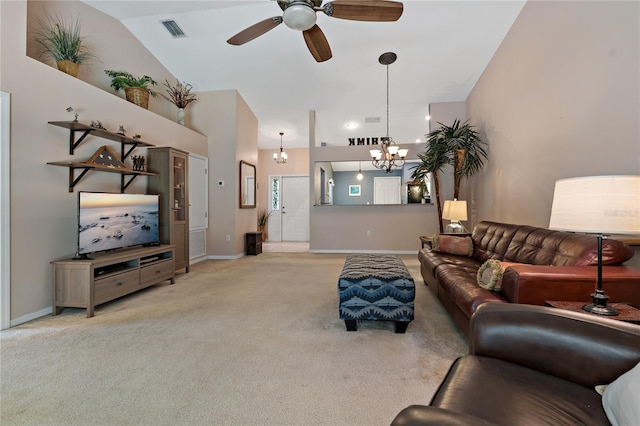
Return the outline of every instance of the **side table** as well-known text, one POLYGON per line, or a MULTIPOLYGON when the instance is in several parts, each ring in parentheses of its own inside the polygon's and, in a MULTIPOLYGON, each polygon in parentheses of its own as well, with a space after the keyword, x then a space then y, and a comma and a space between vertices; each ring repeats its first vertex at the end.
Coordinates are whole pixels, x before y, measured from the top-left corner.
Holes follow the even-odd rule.
POLYGON ((427 247, 431 247, 432 239, 432 237, 430 236, 419 236, 419 238, 421 242, 421 247, 423 248, 427 247))
POLYGON ((554 308, 563 309, 575 312, 580 312, 598 316, 632 323, 636 324, 640 324, 640 309, 628 304, 622 303, 610 303, 609 305, 615 308, 620 314, 616 316, 607 316, 590 313, 581 308, 589 302, 559 301, 545 301, 545 306, 549 306, 554 308))
POLYGON ((262 253, 262 232, 258 231, 259 232, 252 232, 246 233, 246 255, 257 255, 262 253))

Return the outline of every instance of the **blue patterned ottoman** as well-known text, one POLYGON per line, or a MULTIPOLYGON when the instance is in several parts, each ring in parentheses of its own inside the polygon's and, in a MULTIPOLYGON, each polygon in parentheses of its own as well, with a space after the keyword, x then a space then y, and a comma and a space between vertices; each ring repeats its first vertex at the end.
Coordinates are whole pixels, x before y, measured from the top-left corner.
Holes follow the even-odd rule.
POLYGON ((403 262, 398 256, 386 255, 357 254, 347 256, 345 263, 338 282, 339 308, 340 319, 344 319, 347 331, 357 331, 356 320, 388 320, 395 321, 395 333, 404 333, 410 321, 414 320, 414 309, 415 287, 414 281, 403 262))

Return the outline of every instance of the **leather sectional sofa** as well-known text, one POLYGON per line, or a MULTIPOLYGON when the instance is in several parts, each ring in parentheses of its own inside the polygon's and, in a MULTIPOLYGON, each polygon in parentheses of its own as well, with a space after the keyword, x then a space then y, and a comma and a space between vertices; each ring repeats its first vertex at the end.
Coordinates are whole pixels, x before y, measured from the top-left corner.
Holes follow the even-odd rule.
MULTIPOLYGON (((474 228, 471 237, 473 247, 472 256, 466 256, 439 252, 428 247, 420 250, 418 256, 421 266, 421 274, 425 282, 438 298, 464 333, 469 335, 469 321, 478 306, 486 302, 507 302, 523 304, 542 305, 548 300, 580 301, 589 302, 595 287, 597 272, 597 237, 530 226, 483 221, 474 228), (481 266, 489 259, 515 263, 504 270, 500 291, 493 291, 478 286, 477 273, 481 266)), ((603 244, 603 288, 610 298, 609 303, 624 302, 640 308, 640 269, 621 265, 635 254, 630 247, 615 239, 604 239, 603 244)))
POLYGON ((471 320, 469 355, 456 359, 428 405, 412 405, 401 411, 392 422, 392 426, 443 425, 607 425, 610 421, 621 424, 638 424, 637 412, 638 391, 637 370, 640 366, 640 326, 585 313, 576 313, 554 308, 513 304, 486 303, 479 308, 471 320), (602 398, 596 390, 597 385, 608 385, 602 398))

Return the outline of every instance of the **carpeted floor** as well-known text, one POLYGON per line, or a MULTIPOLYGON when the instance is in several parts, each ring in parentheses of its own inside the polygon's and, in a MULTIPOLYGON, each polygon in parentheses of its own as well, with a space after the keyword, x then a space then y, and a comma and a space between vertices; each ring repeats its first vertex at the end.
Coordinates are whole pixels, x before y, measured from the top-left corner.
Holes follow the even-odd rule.
POLYGON ((192 266, 189 274, 179 274, 175 285, 161 284, 97 307, 95 317, 87 319, 83 309, 65 309, 61 315, 45 317, 0 333, 0 423, 4 425, 387 425, 405 405, 428 402, 453 359, 467 352, 467 343, 420 277, 416 255, 401 256, 416 281, 416 317, 404 334, 395 334, 393 323, 371 321, 358 323, 358 332, 347 332, 338 317, 337 281, 346 255, 295 253, 265 253, 236 260, 202 262, 192 266))

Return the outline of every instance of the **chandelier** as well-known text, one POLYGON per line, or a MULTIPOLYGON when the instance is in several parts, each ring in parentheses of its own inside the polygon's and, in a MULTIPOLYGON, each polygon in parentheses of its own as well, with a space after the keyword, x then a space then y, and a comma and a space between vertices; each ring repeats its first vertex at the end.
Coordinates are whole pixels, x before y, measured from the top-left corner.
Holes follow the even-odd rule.
POLYGON ((387 100, 386 104, 387 114, 386 136, 381 138, 381 149, 374 149, 370 151, 373 166, 386 172, 390 173, 393 169, 403 167, 408 151, 407 149, 400 149, 389 135, 389 71, 388 66, 396 61, 397 55, 392 52, 385 52, 379 58, 379 63, 386 66, 387 70, 387 79, 386 94, 387 100))
POLYGON ((277 152, 273 154, 274 161, 279 164, 283 164, 287 162, 288 157, 286 153, 286 152, 283 151, 282 142, 282 138, 284 134, 285 133, 281 132, 279 133, 280 137, 280 150, 279 155, 277 152))

